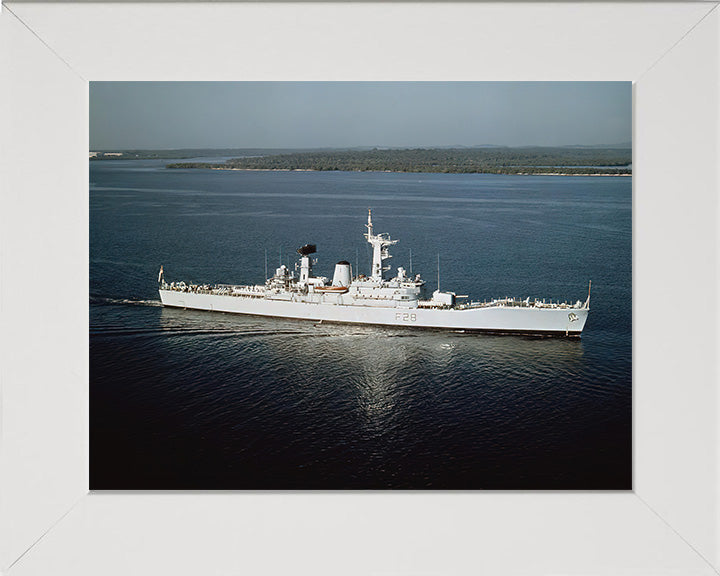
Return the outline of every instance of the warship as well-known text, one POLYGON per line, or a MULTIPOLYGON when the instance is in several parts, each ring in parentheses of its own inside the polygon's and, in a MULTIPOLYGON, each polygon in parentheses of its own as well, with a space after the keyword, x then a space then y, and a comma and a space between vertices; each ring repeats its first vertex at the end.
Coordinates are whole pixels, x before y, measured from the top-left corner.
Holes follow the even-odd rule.
POLYGON ((160 299, 168 307, 324 322, 389 326, 500 334, 514 334, 538 336, 580 337, 588 317, 590 300, 590 283, 586 300, 573 303, 547 301, 534 298, 505 298, 486 301, 467 301, 468 297, 439 289, 439 267, 438 272, 438 287, 429 299, 425 295, 425 282, 419 274, 411 275, 400 265, 394 277, 386 278, 391 267, 384 263, 390 258, 389 247, 398 242, 385 233, 374 233, 372 213, 369 209, 365 237, 372 248, 372 263, 369 275, 354 274, 349 262, 344 260, 336 263, 332 280, 313 274, 315 244, 307 244, 298 249, 299 261, 292 272, 286 265, 280 265, 272 276, 261 285, 203 284, 187 283, 183 281, 166 283, 162 265, 158 277, 160 299))

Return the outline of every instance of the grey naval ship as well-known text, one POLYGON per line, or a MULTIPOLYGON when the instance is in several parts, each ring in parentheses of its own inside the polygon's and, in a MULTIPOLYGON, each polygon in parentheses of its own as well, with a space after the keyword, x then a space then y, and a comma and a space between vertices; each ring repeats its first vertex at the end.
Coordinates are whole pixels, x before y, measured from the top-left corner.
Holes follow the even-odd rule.
POLYGON ((389 247, 399 242, 384 233, 375 234, 369 209, 365 237, 372 248, 372 266, 370 275, 354 274, 348 261, 336 263, 332 280, 313 274, 315 245, 307 244, 298 249, 299 261, 292 272, 285 264, 276 269, 274 275, 261 285, 197 284, 182 282, 166 283, 162 266, 158 277, 160 298, 164 306, 199 310, 325 322, 452 330, 452 331, 547 336, 580 337, 589 313, 590 287, 585 302, 547 302, 537 299, 503 298, 480 302, 469 301, 453 292, 436 290, 428 300, 425 296, 425 282, 419 274, 413 276, 399 266, 394 278, 387 278, 390 267, 383 264, 390 258, 389 247))

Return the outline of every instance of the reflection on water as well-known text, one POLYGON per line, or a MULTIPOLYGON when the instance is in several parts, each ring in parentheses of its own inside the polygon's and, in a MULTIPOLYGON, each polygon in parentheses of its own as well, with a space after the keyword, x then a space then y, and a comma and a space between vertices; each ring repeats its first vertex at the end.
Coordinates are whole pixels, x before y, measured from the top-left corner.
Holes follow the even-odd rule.
MULTIPOLYGON (((306 322, 164 308, 151 305, 154 301, 106 302, 90 307, 93 318, 93 398, 101 407, 91 414, 104 446, 112 445, 115 433, 121 433, 123 446, 135 446, 132 459, 147 462, 137 486, 128 478, 131 487, 156 487, 182 475, 181 487, 319 488, 326 487, 447 487, 469 488, 567 486, 565 455, 582 453, 602 439, 602 426, 617 419, 617 404, 625 399, 607 370, 597 366, 582 340, 540 339, 306 322), (184 468, 187 463, 177 449, 194 454, 191 474, 184 468), (588 437, 588 422, 599 428, 588 437)), ((578 472, 587 480, 587 473, 619 456, 605 453, 578 472)))
POLYGON ((145 403, 161 402, 166 409, 176 403, 180 415, 193 420, 193 428, 209 427, 209 434, 233 457, 280 458, 293 460, 299 470, 321 474, 308 484, 319 488, 336 473, 326 471, 339 463, 363 470, 344 487, 390 480, 404 461, 409 469, 420 455, 422 482, 431 487, 440 467, 455 471, 461 479, 475 469, 480 453, 490 467, 500 466, 509 453, 528 458, 528 448, 547 440, 547 424, 554 421, 552 443, 564 443, 555 436, 559 430, 571 430, 570 438, 577 434, 582 410, 598 411, 592 400, 601 400, 610 393, 606 386, 596 386, 584 358, 584 342, 575 340, 491 336, 346 325, 250 317, 186 310, 145 308, 158 314, 156 333, 149 335, 163 352, 159 361, 172 368, 175 377, 166 382, 154 380, 155 391, 145 388, 138 399, 145 403), (260 439, 238 452, 235 442, 245 443, 250 428, 260 439))

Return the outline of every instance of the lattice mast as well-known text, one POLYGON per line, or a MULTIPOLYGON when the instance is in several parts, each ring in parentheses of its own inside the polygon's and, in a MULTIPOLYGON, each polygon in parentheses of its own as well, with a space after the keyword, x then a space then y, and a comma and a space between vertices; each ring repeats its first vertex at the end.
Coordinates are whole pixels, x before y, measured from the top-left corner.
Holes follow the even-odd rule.
POLYGON ((398 240, 391 240, 389 236, 383 233, 375 235, 373 232, 373 226, 371 216, 371 209, 368 209, 368 221, 366 226, 368 231, 365 235, 368 242, 373 248, 373 255, 371 277, 374 280, 382 281, 384 272, 390 270, 390 266, 383 267, 383 261, 392 257, 389 253, 387 248, 392 245, 396 244, 398 240))

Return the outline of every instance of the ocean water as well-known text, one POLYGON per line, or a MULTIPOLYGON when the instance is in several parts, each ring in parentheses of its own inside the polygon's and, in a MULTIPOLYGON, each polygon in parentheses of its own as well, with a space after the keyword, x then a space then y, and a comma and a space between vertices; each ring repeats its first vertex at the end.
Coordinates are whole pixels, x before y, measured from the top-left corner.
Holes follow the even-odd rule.
POLYGON ((92 162, 90 169, 90 489, 630 489, 632 485, 631 180, 626 177, 579 177, 313 172, 255 172, 164 169, 165 160, 92 162), (157 291, 157 272, 162 263, 167 279, 211 283, 254 283, 263 281, 266 253, 270 272, 281 262, 293 266, 296 247, 310 242, 318 245, 316 273, 331 277, 335 262, 346 259, 366 273, 371 253, 362 235, 370 206, 376 230, 398 239, 390 264, 407 268, 423 275, 431 292, 437 286, 437 259, 440 254, 442 288, 478 299, 511 296, 584 301, 592 279, 591 312, 581 341, 330 325, 161 308, 157 291))

